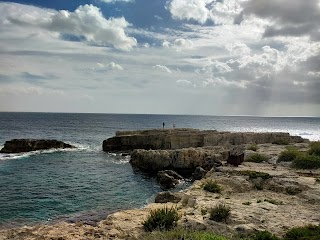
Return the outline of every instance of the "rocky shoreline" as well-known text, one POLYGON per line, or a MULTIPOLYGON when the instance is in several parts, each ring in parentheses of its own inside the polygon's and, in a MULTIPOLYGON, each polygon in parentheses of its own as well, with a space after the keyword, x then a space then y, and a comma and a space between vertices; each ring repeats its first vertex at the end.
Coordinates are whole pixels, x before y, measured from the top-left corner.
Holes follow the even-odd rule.
MULTIPOLYGON (((82 222, 74 223, 61 222, 50 225, 41 225, 4 230, 0 230, 0 240, 11 239, 53 239, 57 240, 78 239, 141 239, 145 234, 142 223, 147 217, 150 210, 167 206, 177 208, 181 217, 178 223, 178 227, 186 229, 212 231, 230 238, 236 239, 235 236, 261 230, 267 230, 279 236, 283 235, 288 229, 297 226, 304 226, 309 224, 320 225, 320 214, 318 210, 320 206, 320 169, 308 170, 300 170, 291 167, 290 162, 278 162, 279 155, 290 146, 302 152, 309 150, 309 142, 296 137, 291 138, 288 134, 275 135, 269 134, 274 138, 267 138, 265 134, 261 135, 264 140, 268 139, 267 143, 252 137, 248 140, 246 133, 237 134, 229 133, 234 144, 235 139, 239 139, 244 155, 244 162, 238 166, 228 164, 229 154, 234 145, 228 142, 219 146, 205 146, 199 147, 189 146, 185 149, 172 149, 172 144, 170 149, 136 150, 132 152, 134 158, 135 151, 141 152, 137 161, 142 166, 158 156, 157 162, 162 166, 173 159, 176 163, 183 164, 193 170, 200 166, 199 163, 212 163, 213 155, 215 160, 221 164, 207 167, 204 177, 199 180, 195 180, 191 187, 183 192, 175 193, 166 192, 158 194, 156 202, 139 209, 133 209, 117 212, 108 216, 105 220, 99 221, 95 227, 82 222), (209 219, 209 209, 220 203, 226 204, 231 210, 230 218, 225 222, 217 222, 209 219), (220 185, 222 189, 220 193, 212 193, 204 190, 202 185, 211 180, 220 185), (266 157, 259 163, 251 162, 249 157, 257 153, 266 157), (288 145, 275 144, 280 135, 282 141, 288 145), (256 144, 256 151, 249 150, 252 143, 256 144), (241 139, 245 138, 248 142, 244 144, 241 139), (168 160, 161 161, 166 155, 168 160)), ((156 170, 177 169, 170 165, 166 167, 155 168, 156 170)), ((116 136, 129 136, 119 132, 116 136)), ((217 132, 209 132, 216 136, 217 132)), ((193 140, 188 142, 194 144, 193 140)))

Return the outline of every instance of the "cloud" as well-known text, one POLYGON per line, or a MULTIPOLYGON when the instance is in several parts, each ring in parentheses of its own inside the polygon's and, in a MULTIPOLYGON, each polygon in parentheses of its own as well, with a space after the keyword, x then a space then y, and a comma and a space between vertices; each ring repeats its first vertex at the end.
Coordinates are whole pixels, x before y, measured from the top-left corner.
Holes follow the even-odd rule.
POLYGON ((315 39, 320 40, 319 35, 320 9, 319 0, 285 0, 281 1, 277 0, 270 0, 266 1, 262 0, 250 0, 243 4, 244 9, 235 19, 236 24, 242 22, 245 17, 252 14, 262 18, 270 20, 270 25, 266 29, 264 33, 264 37, 285 36, 300 36, 307 35, 315 39))
POLYGON ((192 84, 192 82, 184 79, 180 79, 182 80, 178 80, 175 82, 179 85, 186 86, 191 86, 192 84))
POLYGON ((162 43, 162 46, 165 48, 174 48, 179 51, 183 49, 191 49, 193 46, 193 42, 191 40, 182 38, 178 38, 171 42, 165 39, 162 43))
POLYGON ((113 62, 111 62, 105 65, 101 63, 97 63, 97 66, 94 68, 92 69, 95 71, 100 72, 116 70, 124 70, 124 68, 120 65, 113 62))
POLYGON ((172 71, 167 67, 163 65, 156 65, 152 67, 153 69, 158 70, 169 73, 172 73, 172 71))
POLYGON ((224 74, 230 72, 231 72, 234 70, 226 63, 215 60, 212 60, 210 59, 207 64, 203 67, 202 71, 213 74, 224 74))
POLYGON ((173 0, 169 5, 169 9, 171 14, 174 19, 185 20, 194 20, 202 24, 206 22, 209 16, 209 10, 206 5, 214 1, 212 0, 173 0))
POLYGON ((87 5, 79 6, 73 13, 65 10, 58 11, 43 9, 36 7, 17 4, 12 4, 2 3, 0 6, 0 13, 2 13, 2 24, 11 24, 24 27, 30 27, 43 29, 53 33, 65 34, 77 37, 79 40, 84 39, 89 43, 101 46, 112 46, 118 49, 125 50, 130 50, 138 44, 135 38, 127 36, 125 30, 130 24, 126 21, 124 17, 118 18, 113 18, 105 19, 99 8, 92 5, 87 5), (31 12, 34 14, 29 14, 31 12))
POLYGON ((110 3, 114 4, 118 2, 122 2, 131 3, 135 1, 133 0, 98 0, 104 3, 110 3))

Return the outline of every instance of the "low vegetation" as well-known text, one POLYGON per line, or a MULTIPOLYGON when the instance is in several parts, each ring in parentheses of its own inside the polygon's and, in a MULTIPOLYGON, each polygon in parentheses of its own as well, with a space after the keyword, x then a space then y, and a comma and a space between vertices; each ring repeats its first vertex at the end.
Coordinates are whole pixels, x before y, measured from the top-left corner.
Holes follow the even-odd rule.
POLYGON ((283 239, 284 240, 319 240, 320 238, 320 226, 308 225, 309 226, 302 227, 298 227, 290 229, 285 235, 283 239))
POLYGON ((253 153, 255 154, 251 154, 247 157, 246 161, 249 162, 251 162, 260 163, 268 161, 268 156, 267 156, 263 154, 257 153, 253 153))
POLYGON ((279 240, 281 239, 271 233, 267 231, 259 231, 251 235, 248 239, 249 240, 279 240))
POLYGON ((303 169, 315 169, 320 168, 320 156, 312 154, 312 155, 305 153, 306 154, 302 154, 296 157, 293 162, 292 165, 294 168, 303 169))
POLYGON ((151 231, 155 230, 162 231, 169 230, 173 228, 177 225, 177 221, 178 221, 180 217, 178 213, 177 209, 164 207, 159 209, 151 210, 147 219, 142 223, 145 231, 151 232, 151 231))
POLYGON ((276 139, 276 140, 272 142, 272 144, 281 145, 289 145, 290 143, 288 139, 282 138, 278 138, 280 139, 276 139))
POLYGON ((248 150, 257 151, 258 149, 258 145, 256 144, 252 144, 248 146, 247 149, 248 150))
POLYGON ((303 153, 299 152, 296 148, 288 148, 288 149, 280 153, 279 157, 278 158, 278 162, 287 162, 294 161, 298 156, 302 154, 303 153))
POLYGON ((210 215, 209 219, 213 220, 217 222, 226 222, 230 215, 231 210, 229 206, 227 206, 223 203, 220 203, 215 206, 215 207, 210 210, 210 215))
POLYGON ((210 179, 211 180, 207 180, 205 184, 204 182, 203 189, 206 191, 213 193, 221 193, 222 189, 222 188, 217 182, 210 179))
POLYGON ((310 142, 310 147, 309 154, 312 155, 320 156, 320 142, 312 142, 311 144, 310 142))
POLYGON ((293 147, 289 147, 284 151, 280 153, 278 160, 278 162, 292 162, 292 167, 299 169, 315 169, 320 168, 320 142, 313 142, 311 143, 310 144, 310 148, 308 152, 302 152, 293 147))
POLYGON ((272 178, 273 177, 269 174, 264 172, 260 172, 254 171, 247 170, 243 171, 239 171, 240 174, 249 176, 250 180, 251 179, 261 178, 265 180, 272 178))
POLYGON ((226 237, 218 235, 214 233, 206 231, 190 231, 182 229, 174 229, 174 230, 162 232, 155 232, 147 235, 140 238, 138 239, 145 240, 194 240, 228 240, 226 237))
POLYGON ((249 202, 244 202, 241 204, 246 205, 251 205, 251 202, 247 201, 249 202))

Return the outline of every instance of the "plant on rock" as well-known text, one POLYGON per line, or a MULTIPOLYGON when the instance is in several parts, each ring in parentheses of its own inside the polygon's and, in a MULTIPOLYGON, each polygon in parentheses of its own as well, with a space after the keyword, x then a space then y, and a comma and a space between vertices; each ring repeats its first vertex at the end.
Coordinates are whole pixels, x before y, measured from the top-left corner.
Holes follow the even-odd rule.
POLYGON ((151 210, 147 219, 142 223, 145 230, 150 232, 154 230, 165 231, 165 230, 169 230, 173 228, 177 225, 177 221, 181 218, 180 217, 177 210, 178 209, 165 207, 159 209, 151 210))
POLYGON ((294 161, 298 156, 302 154, 302 153, 297 150, 298 149, 292 148, 288 148, 288 149, 280 153, 279 157, 278 158, 278 162, 285 162, 294 161))
POLYGON ((227 206, 223 203, 219 203, 219 204, 215 206, 215 207, 210 210, 210 219, 219 222, 226 222, 230 215, 231 210, 229 206, 227 206))
POLYGON ((267 156, 263 154, 258 153, 254 153, 254 154, 249 155, 246 160, 248 162, 252 162, 259 163, 268 161, 268 156, 267 156))
POLYGON ((203 189, 209 192, 216 193, 221 193, 222 187, 218 184, 217 183, 217 182, 210 179, 211 180, 207 180, 205 184, 204 182, 203 189))

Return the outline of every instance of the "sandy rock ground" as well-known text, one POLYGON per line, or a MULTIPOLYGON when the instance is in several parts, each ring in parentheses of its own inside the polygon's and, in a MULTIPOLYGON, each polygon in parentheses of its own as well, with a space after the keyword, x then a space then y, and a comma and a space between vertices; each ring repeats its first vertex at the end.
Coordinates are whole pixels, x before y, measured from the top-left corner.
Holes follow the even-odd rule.
MULTIPOLYGON (((0 240, 15 239, 63 240, 76 239, 139 239, 140 235, 144 233, 141 223, 147 218, 149 210, 165 206, 173 206, 177 208, 181 216, 178 225, 189 229, 208 230, 213 230, 221 234, 231 237, 239 233, 244 233, 257 230, 267 230, 280 236, 288 229, 297 226, 303 226, 307 224, 320 224, 320 184, 316 179, 320 177, 320 170, 312 171, 298 171, 289 167, 288 163, 276 163, 277 156, 286 147, 270 144, 260 144, 258 152, 265 154, 269 157, 269 161, 265 163, 253 163, 245 162, 238 167, 225 166, 209 171, 204 179, 194 182, 190 188, 184 191, 185 195, 178 204, 150 204, 141 209, 134 209, 118 212, 110 215, 96 226, 86 225, 80 222, 75 224, 61 222, 50 225, 35 225, 37 226, 0 230, 0 240), (219 223, 209 219, 209 210, 219 203, 223 203, 231 208, 231 217, 225 222, 219 223), (209 179, 213 179, 223 188, 220 194, 207 192, 202 189, 203 184, 209 179), (244 173, 249 170, 268 173, 272 177, 268 179, 252 179, 244 173), (256 185, 262 186, 263 190, 257 190, 256 185)), ((296 144, 301 150, 307 150, 307 144, 296 144)), ((247 150, 246 156, 250 155, 252 151, 247 150)))

